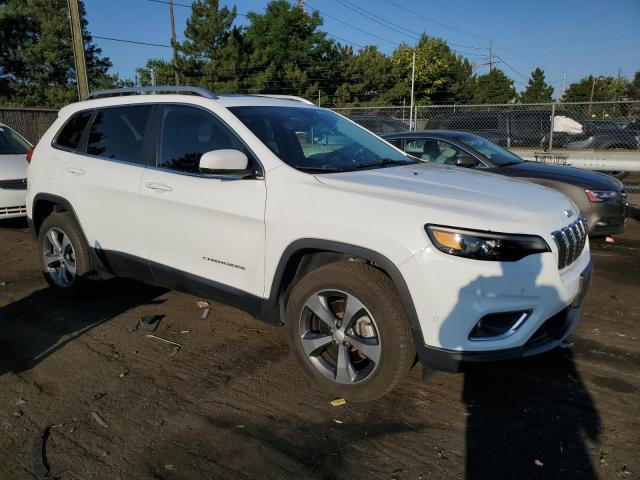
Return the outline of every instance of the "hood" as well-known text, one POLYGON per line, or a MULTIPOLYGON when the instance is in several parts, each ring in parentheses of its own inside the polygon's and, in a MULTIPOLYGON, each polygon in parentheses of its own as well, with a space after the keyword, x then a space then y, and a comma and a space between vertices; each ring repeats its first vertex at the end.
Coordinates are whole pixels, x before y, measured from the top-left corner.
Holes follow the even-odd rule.
POLYGON ((497 168, 495 172, 508 176, 557 181, 578 186, 585 189, 596 190, 621 191, 623 188, 623 184, 614 178, 600 173, 568 166, 547 164, 539 162, 527 162, 520 163, 497 168))
MULTIPOLYGON (((359 171, 317 175, 318 181, 326 185, 371 198, 387 200, 425 209, 423 217, 426 223, 430 223, 509 233, 524 233, 545 234, 570 223, 565 210, 573 210, 572 219, 579 211, 570 200, 559 192, 534 184, 490 173, 457 167, 423 163, 412 165, 359 171)), ((409 214, 411 209, 407 208, 404 213, 409 214)))
POLYGON ((17 155, 0 155, 0 180, 20 179, 27 178, 27 168, 28 164, 26 160, 26 155, 22 154, 17 155))

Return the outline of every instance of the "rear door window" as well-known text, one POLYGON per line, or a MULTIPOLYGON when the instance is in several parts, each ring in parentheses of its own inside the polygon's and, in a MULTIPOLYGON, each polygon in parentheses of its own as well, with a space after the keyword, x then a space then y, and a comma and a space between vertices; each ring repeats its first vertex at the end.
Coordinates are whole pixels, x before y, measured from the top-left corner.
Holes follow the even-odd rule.
POLYGON ((86 153, 109 159, 139 164, 145 164, 142 153, 145 134, 153 106, 149 105, 133 105, 135 106, 115 107, 107 108, 99 111, 92 123, 90 130, 86 153))
POLYGON ((67 121, 58 134, 54 142, 54 146, 60 148, 71 150, 75 150, 79 144, 87 124, 93 114, 93 110, 76 113, 67 121))

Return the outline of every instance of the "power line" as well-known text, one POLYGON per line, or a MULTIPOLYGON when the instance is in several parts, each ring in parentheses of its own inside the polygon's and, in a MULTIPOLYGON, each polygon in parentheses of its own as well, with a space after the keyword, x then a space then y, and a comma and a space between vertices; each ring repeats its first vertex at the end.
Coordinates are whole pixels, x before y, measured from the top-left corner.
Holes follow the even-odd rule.
POLYGON ((371 36, 378 39, 392 44, 397 46, 401 44, 385 38, 384 38, 353 25, 342 20, 338 18, 326 13, 319 10, 308 3, 305 4, 313 10, 326 17, 332 19, 349 27, 371 36))
POLYGON ((94 38, 105 40, 119 42, 134 44, 167 48, 172 48, 171 45, 145 42, 123 39, 93 35, 91 36, 94 38))
POLYGON ((433 23, 460 33, 482 39, 487 40, 491 40, 487 37, 470 32, 448 25, 433 19, 413 10, 410 10, 403 6, 391 0, 384 0, 388 3, 412 15, 414 15, 433 23))
POLYGON ((370 20, 386 28, 406 36, 415 40, 419 38, 412 35, 407 34, 406 32, 387 25, 386 23, 392 23, 385 21, 385 23, 378 20, 369 14, 361 11, 340 0, 333 0, 349 9, 370 20))

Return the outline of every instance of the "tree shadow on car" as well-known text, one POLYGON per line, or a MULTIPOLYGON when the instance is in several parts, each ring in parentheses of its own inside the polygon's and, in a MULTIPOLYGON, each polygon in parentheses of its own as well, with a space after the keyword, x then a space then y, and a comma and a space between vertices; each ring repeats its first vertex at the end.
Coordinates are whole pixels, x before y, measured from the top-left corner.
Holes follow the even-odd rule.
POLYGON ((95 293, 79 298, 70 298, 51 288, 40 289, 21 299, 0 308, 0 376, 8 372, 18 373, 30 369, 68 343, 97 326, 137 306, 161 303, 165 301, 155 299, 166 290, 125 279, 109 279, 95 286, 95 293))

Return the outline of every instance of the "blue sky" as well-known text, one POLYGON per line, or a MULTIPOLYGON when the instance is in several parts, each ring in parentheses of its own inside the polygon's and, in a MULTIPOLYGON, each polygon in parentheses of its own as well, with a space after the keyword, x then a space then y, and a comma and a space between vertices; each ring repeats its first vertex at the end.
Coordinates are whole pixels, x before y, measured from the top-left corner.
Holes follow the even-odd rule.
MULTIPOLYGON (((317 9, 326 15, 323 30, 355 44, 375 44, 386 53, 391 53, 397 44, 403 41, 412 44, 416 33, 422 32, 443 38, 477 65, 479 73, 485 72, 490 39, 494 42, 495 52, 501 62, 498 66, 514 79, 518 90, 523 88, 532 70, 538 65, 545 70, 547 81, 553 85, 558 96, 565 71, 567 84, 589 74, 617 76, 619 68, 623 76, 630 77, 640 68, 640 0, 457 0, 307 0, 307 10, 317 9), (405 28, 406 32, 396 27, 387 28, 373 21, 372 14, 405 28), (355 11, 353 5, 368 11, 370 18, 366 18, 355 11)), ((168 5, 148 0, 85 0, 92 35, 168 45, 170 36, 168 5)), ((167 48, 129 44, 96 38, 97 43, 113 63, 112 71, 124 78, 133 78, 137 67, 143 65, 147 58, 170 58, 171 50, 167 48)), ((235 3, 239 13, 264 10, 267 0, 242 0, 235 3)), ((191 8, 175 6, 176 30, 180 39, 191 8)), ((189 5, 193 0, 174 0, 178 4, 189 5)), ((238 16, 237 24, 243 24, 247 20, 238 16)), ((221 4, 234 5, 222 0, 221 4)))

